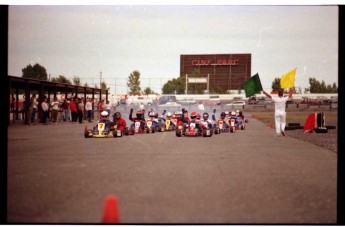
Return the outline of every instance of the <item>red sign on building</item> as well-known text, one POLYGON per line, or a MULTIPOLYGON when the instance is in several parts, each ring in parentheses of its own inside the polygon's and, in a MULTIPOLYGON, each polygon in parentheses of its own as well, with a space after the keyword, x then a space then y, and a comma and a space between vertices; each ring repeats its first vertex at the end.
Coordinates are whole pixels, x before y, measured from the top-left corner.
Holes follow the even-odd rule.
POLYGON ((196 72, 201 77, 207 77, 209 74, 210 82, 210 90, 217 90, 221 89, 222 91, 233 90, 242 90, 244 82, 251 77, 251 54, 209 54, 205 55, 180 55, 180 76, 182 77, 187 75, 190 76, 196 72))

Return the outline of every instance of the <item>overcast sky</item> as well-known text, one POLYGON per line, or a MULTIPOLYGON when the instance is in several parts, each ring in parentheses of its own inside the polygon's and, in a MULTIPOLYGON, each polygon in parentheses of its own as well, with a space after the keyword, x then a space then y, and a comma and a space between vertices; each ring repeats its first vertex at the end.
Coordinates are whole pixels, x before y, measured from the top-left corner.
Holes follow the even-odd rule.
POLYGON ((191 54, 225 54, 252 53, 252 74, 259 73, 264 89, 270 89, 273 80, 297 66, 295 87, 309 88, 309 78, 313 77, 328 84, 338 83, 338 6, 262 6, 206 5, 136 5, 132 6, 118 5, 101 5, 77 6, 63 5, 55 6, 47 5, 36 6, 10 5, 9 12, 8 74, 21 77, 23 68, 37 63, 46 68, 51 77, 62 75, 70 79, 76 76, 81 78, 83 84, 99 83, 100 73, 112 92, 126 92, 125 80, 132 71, 137 70, 141 73, 143 89, 149 84, 154 91, 160 92, 160 85, 170 79, 178 77, 180 72, 180 55, 191 54))

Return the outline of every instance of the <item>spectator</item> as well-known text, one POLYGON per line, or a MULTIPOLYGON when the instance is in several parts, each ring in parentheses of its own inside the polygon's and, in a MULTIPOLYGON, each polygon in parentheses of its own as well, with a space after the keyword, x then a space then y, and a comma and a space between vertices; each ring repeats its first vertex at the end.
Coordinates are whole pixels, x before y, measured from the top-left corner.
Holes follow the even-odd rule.
POLYGON ((87 114, 88 122, 92 122, 92 100, 91 98, 87 98, 86 104, 85 105, 85 109, 87 112, 87 114))
POLYGON ((69 121, 70 119, 70 101, 66 99, 65 98, 63 104, 62 102, 63 116, 63 121, 69 121))
POLYGON ((35 119, 36 121, 37 106, 39 104, 36 98, 36 94, 33 94, 32 99, 32 109, 31 124, 37 125, 36 124, 35 119))
POLYGON ((101 98, 98 105, 99 119, 101 119, 101 115, 100 114, 102 113, 104 109, 103 101, 101 98))
POLYGON ((111 109, 111 105, 110 105, 109 101, 106 101, 105 110, 106 111, 108 112, 108 116, 110 116, 111 109))
POLYGON ((44 98, 43 102, 41 103, 42 111, 42 119, 41 121, 43 125, 47 125, 47 121, 49 109, 49 107, 47 103, 47 98, 44 98))
POLYGON ((23 101, 25 115, 24 124, 28 124, 28 126, 31 122, 30 111, 31 103, 31 99, 26 99, 24 96, 25 100, 24 103, 23 101))
POLYGON ((77 121, 78 116, 77 111, 77 103, 78 99, 76 98, 77 99, 72 99, 72 101, 70 105, 70 109, 72 117, 72 123, 78 122, 77 121))
POLYGON ((57 120, 59 108, 59 104, 61 104, 57 101, 57 97, 54 97, 53 102, 51 102, 52 113, 51 116, 50 123, 53 123, 54 121, 54 124, 57 124, 57 120))
POLYGON ((84 110, 84 103, 83 98, 81 99, 80 100, 77 107, 78 109, 78 113, 79 123, 82 123, 83 122, 84 110))

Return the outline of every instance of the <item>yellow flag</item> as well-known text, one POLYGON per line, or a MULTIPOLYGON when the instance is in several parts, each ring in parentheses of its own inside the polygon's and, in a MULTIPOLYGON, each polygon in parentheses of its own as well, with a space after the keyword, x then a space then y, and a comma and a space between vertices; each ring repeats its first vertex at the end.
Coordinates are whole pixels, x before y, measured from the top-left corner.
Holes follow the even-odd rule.
POLYGON ((295 77, 296 72, 297 68, 294 69, 286 73, 281 77, 280 84, 281 88, 290 88, 294 87, 295 77))

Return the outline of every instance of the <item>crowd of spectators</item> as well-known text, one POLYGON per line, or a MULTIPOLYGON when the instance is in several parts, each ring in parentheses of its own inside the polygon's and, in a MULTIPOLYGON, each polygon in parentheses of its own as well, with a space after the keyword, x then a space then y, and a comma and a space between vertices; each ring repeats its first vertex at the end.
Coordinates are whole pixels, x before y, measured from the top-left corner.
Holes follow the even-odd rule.
POLYGON ((41 101, 36 95, 37 94, 33 94, 29 101, 23 101, 23 110, 24 124, 31 125, 35 125, 38 123, 45 125, 50 124, 57 124, 60 122, 83 123, 84 121, 93 122, 93 119, 100 119, 99 114, 95 115, 94 112, 100 113, 105 109, 110 115, 111 107, 108 100, 105 105, 103 100, 101 100, 96 104, 94 99, 86 97, 80 97, 63 98, 59 101, 55 96, 51 102, 49 102, 47 97, 43 96, 41 101))

